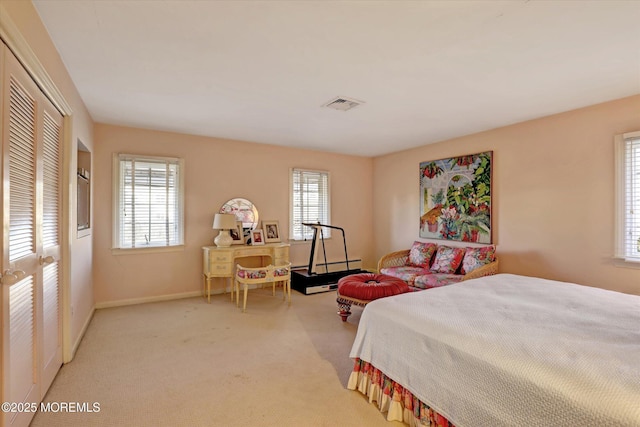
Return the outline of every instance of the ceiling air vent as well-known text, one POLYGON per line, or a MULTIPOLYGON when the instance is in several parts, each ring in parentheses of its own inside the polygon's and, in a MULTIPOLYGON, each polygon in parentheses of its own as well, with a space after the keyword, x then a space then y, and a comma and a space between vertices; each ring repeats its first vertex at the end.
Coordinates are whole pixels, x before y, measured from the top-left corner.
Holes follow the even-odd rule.
POLYGON ((359 101, 357 100, 344 97, 338 97, 321 106, 333 109, 342 111, 346 111, 358 106, 364 103, 363 101, 359 101))

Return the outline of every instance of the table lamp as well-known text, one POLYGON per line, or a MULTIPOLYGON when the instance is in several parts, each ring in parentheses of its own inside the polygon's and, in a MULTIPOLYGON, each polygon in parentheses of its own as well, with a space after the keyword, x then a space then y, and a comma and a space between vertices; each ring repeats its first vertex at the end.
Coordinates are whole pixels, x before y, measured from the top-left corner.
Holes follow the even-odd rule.
POLYGON ((215 214, 214 220, 212 228, 220 230, 218 236, 214 239, 214 243, 219 247, 230 247, 233 240, 228 231, 236 227, 236 219, 235 215, 231 214, 215 214))

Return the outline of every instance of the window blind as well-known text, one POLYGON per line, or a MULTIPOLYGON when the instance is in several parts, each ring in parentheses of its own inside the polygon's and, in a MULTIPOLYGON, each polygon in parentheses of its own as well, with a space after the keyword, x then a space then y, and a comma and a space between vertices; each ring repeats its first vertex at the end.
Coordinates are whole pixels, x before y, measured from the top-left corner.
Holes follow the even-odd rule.
MULTIPOLYGON (((323 224, 330 225, 329 186, 329 173, 325 171, 318 171, 299 169, 292 169, 291 213, 290 238, 294 240, 300 240, 311 239, 313 236, 313 228, 302 225, 302 223, 315 223, 319 222, 323 224)), ((331 229, 325 227, 322 229, 323 237, 327 238, 331 237, 331 229)))
POLYGON ((173 158, 154 158, 125 155, 119 155, 118 160, 119 173, 118 182, 118 205, 115 244, 116 248, 138 248, 183 245, 182 168, 181 160, 173 158))
POLYGON ((623 202, 624 206, 623 220, 624 226, 622 239, 622 255, 627 259, 635 261, 640 261, 640 132, 634 132, 636 133, 623 135, 624 141, 624 172, 623 185, 624 189, 623 202))

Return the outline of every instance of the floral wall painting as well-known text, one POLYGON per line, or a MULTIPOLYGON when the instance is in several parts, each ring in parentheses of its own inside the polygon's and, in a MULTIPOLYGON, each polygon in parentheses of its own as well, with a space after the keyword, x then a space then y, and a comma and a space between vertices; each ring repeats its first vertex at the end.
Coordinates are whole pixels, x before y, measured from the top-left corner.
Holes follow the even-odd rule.
POLYGON ((492 151, 420 163, 420 237, 425 238, 484 243, 492 243, 491 222, 491 180, 492 151))

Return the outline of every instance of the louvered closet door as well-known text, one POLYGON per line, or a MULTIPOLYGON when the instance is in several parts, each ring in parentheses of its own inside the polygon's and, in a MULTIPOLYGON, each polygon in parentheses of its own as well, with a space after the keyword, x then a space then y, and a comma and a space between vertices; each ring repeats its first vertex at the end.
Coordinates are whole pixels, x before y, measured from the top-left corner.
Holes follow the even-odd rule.
MULTIPOLYGON (((2 402, 39 403, 61 364, 61 339, 59 271, 60 249, 60 147, 62 118, 40 91, 12 54, 3 46, 3 54, 1 74, 2 88, 2 178, 3 182, 2 209, 3 235, 2 244, 2 402)), ((32 412, 2 413, 4 426, 27 426, 33 416, 32 412)))
MULTIPOLYGON (((24 79, 16 70, 14 57, 5 48, 3 78, 3 164, 9 168, 4 171, 3 182, 5 186, 8 178, 8 194, 3 194, 4 230, 10 231, 4 237, 3 270, 3 322, 8 321, 3 327, 3 349, 3 401, 20 403, 27 402, 39 402, 40 394, 38 382, 37 294, 38 270, 36 247, 36 162, 37 138, 36 125, 37 105, 35 96, 37 89, 30 79, 24 79)), ((26 413, 5 413, 5 425, 24 425, 32 418, 26 413)))
POLYGON ((61 233, 61 165, 62 117, 58 111, 48 102, 43 103, 42 126, 42 162, 43 185, 42 206, 42 258, 38 259, 42 267, 42 308, 43 312, 42 339, 42 375, 41 398, 51 384, 62 363, 62 345, 60 307, 60 275, 59 261, 61 257, 60 237, 61 233))

